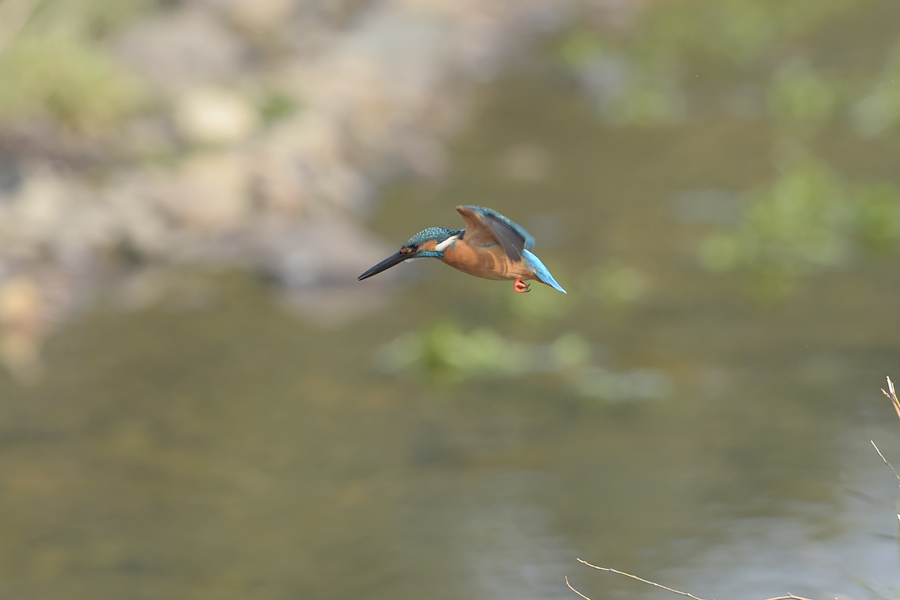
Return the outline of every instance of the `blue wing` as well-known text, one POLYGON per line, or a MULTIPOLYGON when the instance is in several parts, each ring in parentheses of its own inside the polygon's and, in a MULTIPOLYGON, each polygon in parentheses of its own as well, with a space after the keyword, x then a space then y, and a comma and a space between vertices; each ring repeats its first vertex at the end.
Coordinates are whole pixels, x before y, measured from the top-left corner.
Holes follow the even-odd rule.
POLYGON ((499 243, 511 260, 517 261, 522 258, 523 250, 534 248, 534 238, 522 227, 495 211, 489 208, 473 206, 457 206, 457 210, 463 217, 466 223, 466 237, 471 243, 484 242, 490 242, 499 243))

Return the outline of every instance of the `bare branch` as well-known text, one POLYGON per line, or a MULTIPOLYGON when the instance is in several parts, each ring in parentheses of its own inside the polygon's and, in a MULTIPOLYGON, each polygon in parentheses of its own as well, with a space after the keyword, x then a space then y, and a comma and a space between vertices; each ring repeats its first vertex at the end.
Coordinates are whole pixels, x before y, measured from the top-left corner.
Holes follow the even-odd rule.
POLYGON ((881 390, 886 397, 891 401, 898 416, 900 419, 900 400, 897 396, 894 385, 890 377, 887 377, 888 388, 890 392, 889 393, 883 389, 881 390))
POLYGON ((609 572, 624 576, 644 583, 664 590, 690 598, 693 600, 704 600, 704 599, 687 592, 680 591, 651 581, 613 568, 602 567, 591 564, 577 557, 577 561, 589 567, 602 571, 609 572))
POLYGON ((894 468, 886 459, 877 446, 871 439, 870 442, 873 446, 878 454, 886 465, 891 469, 895 476, 900 482, 900 475, 894 468))
MULTIPOLYGON (((677 590, 646 579, 612 568, 602 567, 594 565, 578 558, 578 562, 595 569, 602 571, 609 572, 624 576, 661 589, 696 600, 705 600, 690 593, 677 590)), ((811 600, 807 598, 789 593, 788 594, 766 599, 767 600, 811 600)), ((571 590, 586 600, 590 600, 588 598, 573 588, 569 583, 566 576, 566 584, 571 590)))

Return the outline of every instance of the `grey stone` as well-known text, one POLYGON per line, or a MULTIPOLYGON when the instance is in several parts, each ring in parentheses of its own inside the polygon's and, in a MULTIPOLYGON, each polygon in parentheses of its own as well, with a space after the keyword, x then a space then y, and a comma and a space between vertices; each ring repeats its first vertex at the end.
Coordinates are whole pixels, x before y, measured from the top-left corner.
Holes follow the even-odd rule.
POLYGON ((112 42, 113 51, 139 74, 163 89, 172 92, 203 83, 214 83, 239 76, 244 69, 246 51, 238 38, 209 13, 188 4, 181 8, 142 19, 118 34, 112 42))

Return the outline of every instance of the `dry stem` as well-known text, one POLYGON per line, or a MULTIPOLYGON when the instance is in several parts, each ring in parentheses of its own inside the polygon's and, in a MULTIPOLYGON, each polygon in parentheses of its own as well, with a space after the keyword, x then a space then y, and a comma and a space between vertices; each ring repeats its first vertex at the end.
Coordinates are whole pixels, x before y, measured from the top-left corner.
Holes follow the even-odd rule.
POLYGON ((870 440, 870 442, 873 446, 878 454, 886 465, 891 469, 899 481, 900 479, 900 475, 892 465, 886 459, 882 453, 873 440, 870 440))
MULTIPOLYGON (((624 576, 661 589, 696 600, 704 600, 704 599, 690 593, 674 589, 652 581, 612 568, 597 566, 578 558, 578 562, 595 569, 602 571, 609 572, 624 576)), ((788 593, 789 594, 765 599, 768 600, 811 600, 807 598, 788 593)), ((566 576, 565 580, 568 587, 585 600, 590 600, 589 598, 571 586, 566 576)))
POLYGON ((883 389, 881 390, 886 397, 891 401, 894 409, 900 419, 900 401, 897 396, 894 385, 890 377, 887 377, 888 388, 890 392, 889 393, 883 389))
MULTIPOLYGON (((899 418, 900 418, 900 400, 898 397, 893 383, 889 376, 885 379, 887 379, 888 388, 889 392, 882 389, 883 394, 890 400, 899 418)), ((873 446, 885 464, 891 469, 898 481, 900 481, 900 475, 897 471, 886 459, 880 450, 874 442, 870 440, 873 446)), ((898 523, 900 523, 900 513, 897 514, 898 523)))

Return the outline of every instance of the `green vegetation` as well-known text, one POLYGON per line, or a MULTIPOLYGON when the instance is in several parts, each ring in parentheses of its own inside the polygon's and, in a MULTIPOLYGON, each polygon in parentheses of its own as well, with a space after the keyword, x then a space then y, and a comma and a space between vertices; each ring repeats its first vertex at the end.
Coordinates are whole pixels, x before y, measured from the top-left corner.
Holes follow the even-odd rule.
MULTIPOLYGON (((857 0, 725 0, 713 3, 697 0, 680 2, 660 2, 641 13, 633 25, 619 31, 579 26, 561 37, 556 49, 556 57, 581 82, 589 96, 596 102, 602 119, 613 125, 660 125, 678 122, 687 114, 690 84, 698 77, 692 64, 729 68, 751 80, 766 62, 782 60, 784 46, 824 21, 858 4, 857 0)), ((768 82, 769 109, 775 118, 796 121, 820 121, 835 115, 839 95, 832 81, 818 75, 806 66, 791 60, 768 82)))
POLYGON ((79 31, 81 36, 95 40, 101 40, 122 26, 148 12, 160 3, 156 0, 129 0, 125 2, 118 0, 44 0, 39 3, 39 8, 35 15, 33 26, 42 29, 60 28, 79 31))
POLYGON ((420 332, 409 332, 397 338, 379 352, 380 361, 379 366, 387 372, 398 372, 408 369, 417 369, 433 380, 452 382, 489 375, 498 376, 514 376, 522 374, 532 367, 535 355, 535 348, 507 339, 491 329, 483 328, 466 333, 454 322, 442 322, 420 332))
POLYGON ((643 51, 637 59, 631 50, 609 37, 587 29, 576 29, 561 39, 557 53, 562 62, 575 72, 591 96, 596 100, 599 113, 602 119, 614 125, 638 124, 647 126, 678 122, 683 117, 685 105, 684 94, 675 76, 676 70, 670 54, 643 51))
POLYGON ((35 4, 31 11, 20 16, 23 21, 20 29, 2 31, 5 38, 0 59, 0 123, 20 124, 30 122, 40 122, 81 134, 100 134, 112 131, 121 121, 141 108, 146 101, 147 91, 143 85, 112 57, 103 44, 104 37, 123 23, 139 14, 152 4, 146 1, 120 2, 113 0, 84 0, 69 2, 55 0, 35 4))
POLYGON ((296 99, 288 93, 275 89, 266 89, 258 103, 258 110, 261 118, 265 124, 270 125, 284 119, 289 117, 297 111, 298 107, 298 103, 296 99))
POLYGON ((683 2, 662 2, 648 12, 636 29, 642 51, 649 48, 662 53, 692 53, 707 58, 739 65, 747 65, 777 50, 779 45, 791 38, 807 31, 821 22, 858 4, 857 0, 723 0, 719 2, 709 2, 701 0, 691 0, 683 2))
POLYGON ((843 179, 825 163, 804 155, 789 162, 774 182, 747 194, 745 213, 740 223, 734 230, 715 233, 707 237, 701 248, 700 257, 702 264, 713 271, 750 270, 767 283, 770 291, 785 292, 798 276, 847 264, 859 251, 887 249, 900 240, 900 192, 890 184, 854 184, 843 179))
POLYGON ((698 78, 697 72, 724 67, 733 72, 735 88, 749 84, 762 86, 766 100, 762 110, 780 126, 799 127, 807 130, 831 120, 848 116, 857 134, 870 137, 885 134, 900 125, 900 88, 895 83, 900 77, 900 45, 888 52, 880 75, 874 81, 857 82, 854 73, 822 74, 804 58, 802 38, 822 23, 861 4, 862 0, 729 0, 715 3, 696 1, 658 3, 639 15, 633 27, 612 31, 599 27, 591 28, 580 25, 561 37, 555 51, 558 61, 577 78, 597 106, 601 119, 612 125, 664 125, 681 121, 688 111, 691 87, 698 78))
POLYGON ((45 119, 64 128, 81 132, 107 132, 117 126, 121 120, 139 108, 143 100, 143 90, 139 83, 97 48, 84 41, 60 35, 47 37, 30 35, 15 42, 0 58, 0 81, 4 82, 0 89, 0 121, 15 122, 45 119))
POLYGON ((879 78, 872 83, 855 103, 852 108, 851 115, 855 129, 860 135, 871 137, 883 134, 895 129, 900 123, 900 86, 897 82, 900 78, 900 44, 892 49, 887 58, 885 65, 879 78))
POLYGON ((662 399, 668 396, 673 386, 662 373, 648 369, 620 372, 593 364, 591 343, 582 335, 571 331, 561 335, 549 344, 529 344, 509 339, 492 329, 481 328, 466 332, 456 323, 445 321, 419 332, 410 332, 398 337, 378 352, 378 366, 384 371, 395 374, 414 373, 436 383, 454 384, 473 379, 516 377, 537 373, 549 374, 561 380, 564 386, 574 395, 609 402, 662 399))
POLYGON ((786 63, 775 72, 768 90, 768 111, 779 124, 786 126, 796 126, 802 128, 809 128, 831 120, 837 113, 842 98, 836 81, 815 71, 804 61, 794 60, 786 63))

